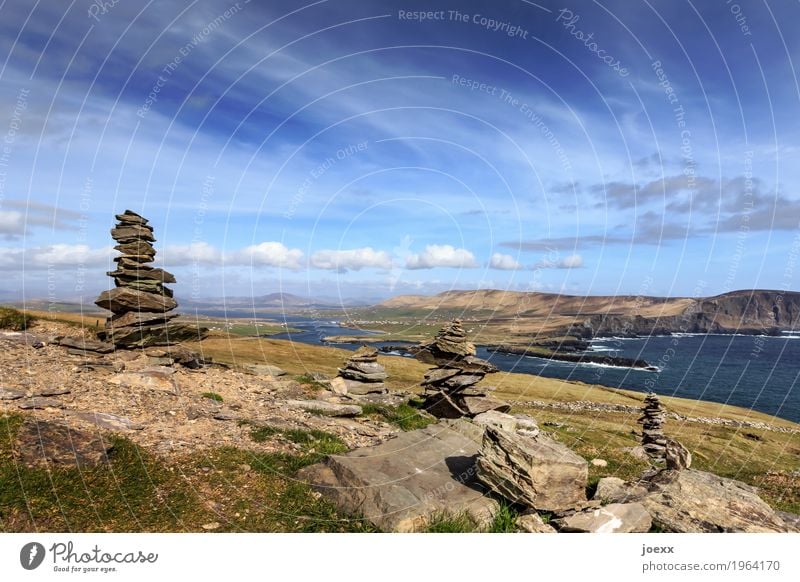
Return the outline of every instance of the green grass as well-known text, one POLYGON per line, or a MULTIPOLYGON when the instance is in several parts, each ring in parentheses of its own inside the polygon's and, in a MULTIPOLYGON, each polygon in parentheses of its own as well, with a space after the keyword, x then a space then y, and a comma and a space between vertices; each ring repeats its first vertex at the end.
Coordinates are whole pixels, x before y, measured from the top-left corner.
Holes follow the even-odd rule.
POLYGON ((298 429, 279 429, 274 427, 265 426, 252 428, 250 435, 255 442, 264 442, 277 436, 300 446, 301 454, 295 455, 290 459, 282 459, 282 461, 291 465, 295 471, 303 467, 319 462, 329 455, 336 454, 341 454, 349 450, 346 444, 336 436, 321 430, 313 429, 308 430, 298 429))
POLYGON ((217 402, 223 402, 223 397, 217 393, 213 392, 206 392, 202 393, 203 398, 207 398, 217 402))
POLYGON ((441 512, 432 517, 424 533, 472 533, 476 532, 477 528, 476 524, 469 514, 465 512, 453 515, 445 512, 441 512))
POLYGON ((181 483, 179 476, 128 440, 120 437, 112 437, 113 450, 110 456, 110 465, 80 469, 74 468, 62 468, 28 467, 14 460, 11 454, 11 443, 23 419, 17 415, 0 417, 0 531, 124 531, 182 531, 193 507, 201 505, 192 491, 181 483))
POLYGON ((371 404, 361 404, 363 411, 363 415, 377 418, 397 426, 404 431, 409 431, 422 428, 437 421, 430 415, 420 412, 417 408, 405 403, 395 407, 385 405, 371 404))
POLYGON ((500 503, 499 509, 495 515, 493 520, 486 533, 512 533, 516 531, 516 520, 519 514, 512 506, 503 500, 500 503))
POLYGON ((0 329, 6 329, 16 331, 25 331, 34 320, 35 319, 31 315, 10 307, 0 307, 0 329))
POLYGON ((332 504, 321 498, 307 485, 293 478, 296 471, 319 458, 323 451, 341 451, 346 447, 335 437, 319 431, 293 431, 286 436, 301 444, 303 451, 301 455, 256 453, 232 447, 218 448, 167 461, 148 453, 127 439, 113 437, 109 464, 92 468, 28 467, 15 461, 12 455, 12 442, 25 417, 16 414, 0 416, 0 532, 63 531, 92 532, 160 532, 203 531, 202 525, 213 521, 221 524, 215 531, 284 532, 355 532, 374 531, 373 527, 362 519, 341 516, 332 504))

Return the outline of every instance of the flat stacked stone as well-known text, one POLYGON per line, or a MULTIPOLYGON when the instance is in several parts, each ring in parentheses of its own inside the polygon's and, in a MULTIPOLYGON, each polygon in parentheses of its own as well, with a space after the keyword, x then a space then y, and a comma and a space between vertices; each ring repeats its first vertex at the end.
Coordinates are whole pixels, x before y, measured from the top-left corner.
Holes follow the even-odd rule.
POLYGON ((105 329, 97 335, 100 339, 125 348, 169 345, 185 340, 196 339, 207 330, 173 320, 179 315, 171 312, 177 307, 172 290, 166 287, 165 283, 175 283, 176 279, 171 273, 149 265, 155 258, 153 229, 145 218, 127 209, 125 212, 116 216, 118 223, 111 231, 111 236, 118 243, 114 248, 122 254, 113 259, 117 264, 116 270, 106 273, 115 280, 115 288, 101 293, 95 304, 114 313, 106 320, 105 329))
POLYGON ((660 463, 664 462, 666 454, 666 448, 668 443, 666 435, 662 432, 662 426, 666 413, 662 406, 658 397, 655 393, 650 392, 645 396, 642 415, 637 421, 643 425, 642 436, 642 444, 645 451, 653 462, 660 463))
POLYGON ((488 396, 488 389, 476 387, 486 374, 496 372, 497 368, 489 362, 475 356, 476 350, 474 345, 468 342, 460 320, 455 320, 442 328, 433 341, 418 347, 413 352, 417 360, 437 366, 426 372, 422 384, 425 388, 425 408, 434 415, 443 418, 471 417, 492 410, 505 412, 511 408, 508 404, 488 396))
POLYGON ((347 361, 344 368, 338 368, 338 376, 344 380, 348 394, 361 395, 386 392, 385 382, 387 375, 384 366, 377 361, 378 351, 375 347, 361 346, 347 361))

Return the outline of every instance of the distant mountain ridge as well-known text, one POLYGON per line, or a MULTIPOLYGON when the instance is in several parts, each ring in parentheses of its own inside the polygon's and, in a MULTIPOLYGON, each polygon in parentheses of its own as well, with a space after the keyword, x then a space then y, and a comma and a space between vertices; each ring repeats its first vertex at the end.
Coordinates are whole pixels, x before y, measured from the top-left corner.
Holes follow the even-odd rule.
POLYGON ((241 309, 253 308, 258 309, 292 310, 305 309, 332 309, 351 306, 364 305, 364 302, 345 299, 338 300, 323 298, 302 297, 294 294, 277 292, 260 296, 248 297, 239 296, 198 300, 181 300, 181 306, 193 309, 218 309, 222 308, 241 309))
POLYGON ((525 323, 539 322, 538 329, 583 337, 658 335, 673 333, 720 333, 775 334, 784 331, 800 330, 800 292, 772 290, 741 290, 710 297, 694 298, 681 297, 671 298, 644 296, 583 296, 495 290, 449 291, 433 296, 408 295, 395 297, 376 305, 375 309, 400 311, 419 310, 430 313, 459 311, 466 317, 508 324, 510 330, 525 323))

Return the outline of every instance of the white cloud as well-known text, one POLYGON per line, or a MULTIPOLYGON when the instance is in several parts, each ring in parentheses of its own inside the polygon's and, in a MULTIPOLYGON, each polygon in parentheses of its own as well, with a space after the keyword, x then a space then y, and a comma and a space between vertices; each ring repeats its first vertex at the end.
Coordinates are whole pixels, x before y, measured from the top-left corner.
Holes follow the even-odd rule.
POLYGON ((409 255, 406 259, 406 269, 427 269, 439 267, 458 268, 476 268, 478 265, 472 252, 462 248, 455 248, 450 245, 428 245, 422 253, 409 255))
POLYGON ((581 268, 585 265, 582 256, 578 254, 573 254, 560 259, 548 259, 541 261, 535 265, 535 268, 544 268, 567 269, 581 268))
POLYGON ((343 272, 350 270, 358 271, 364 268, 392 269, 392 258, 386 251, 376 251, 370 247, 351 249, 352 250, 322 250, 313 254, 311 258, 311 266, 319 269, 332 270, 343 272))
POLYGON ((522 268, 520 264, 510 255, 499 253, 494 253, 491 257, 489 264, 489 267, 493 269, 504 270, 516 270, 522 268))
POLYGON ((280 242, 266 241, 258 244, 232 251, 223 251, 206 242, 198 242, 185 245, 171 245, 158 255, 159 260, 167 267, 188 265, 195 264, 245 266, 255 265, 262 266, 284 267, 295 270, 302 268, 301 261, 304 253, 298 249, 290 249, 280 242))
POLYGON ((23 271, 30 270, 63 269, 71 267, 99 266, 108 263, 113 253, 113 249, 109 247, 93 249, 86 245, 57 244, 38 247, 24 248, 0 248, 0 269, 7 269, 23 271))
POLYGON ((22 212, 16 211, 0 211, 0 234, 4 234, 6 238, 14 238, 25 233, 25 226, 22 212))
POLYGON ((226 262, 237 264, 249 264, 265 266, 283 267, 295 270, 302 268, 301 261, 303 257, 303 252, 298 249, 291 249, 279 242, 264 242, 244 248, 240 251, 232 253, 230 257, 226 257, 226 262))

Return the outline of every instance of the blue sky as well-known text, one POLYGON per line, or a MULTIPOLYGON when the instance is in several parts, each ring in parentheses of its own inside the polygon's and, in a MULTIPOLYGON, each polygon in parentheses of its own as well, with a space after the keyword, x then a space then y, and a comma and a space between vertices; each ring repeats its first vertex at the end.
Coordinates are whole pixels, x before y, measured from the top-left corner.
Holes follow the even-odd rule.
POLYGON ((799 38, 790 27, 800 16, 797 2, 589 2, 465 1, 172 2, 4 2, 0 10, 0 298, 92 299, 110 283, 112 214, 129 208, 148 217, 156 229, 158 260, 178 276, 178 297, 250 296, 282 291, 328 297, 379 299, 393 295, 486 287, 591 294, 710 295, 741 288, 796 289, 800 228, 798 142, 800 126, 799 38))

